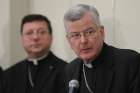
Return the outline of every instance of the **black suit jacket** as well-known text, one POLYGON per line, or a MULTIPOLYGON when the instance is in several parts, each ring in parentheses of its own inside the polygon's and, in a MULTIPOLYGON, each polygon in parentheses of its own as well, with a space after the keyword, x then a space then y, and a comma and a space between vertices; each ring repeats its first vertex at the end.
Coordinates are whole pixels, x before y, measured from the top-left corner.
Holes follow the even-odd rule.
POLYGON ((3 71, 1 67, 0 68, 0 93, 3 93, 3 71))
MULTIPOLYGON (((131 50, 123 49, 118 49, 104 44, 102 51, 98 58, 96 60, 100 61, 101 62, 96 68, 95 93, 140 93, 140 55, 137 53, 131 50)), ((66 66, 66 73, 67 81, 66 79, 67 85, 65 86, 68 86, 69 81, 73 79, 77 79, 79 81, 79 85, 81 80, 80 81, 82 70, 82 65, 83 63, 81 59, 78 58, 76 59, 66 66)))
MULTIPOLYGON (((64 90, 61 88, 64 88, 63 71, 64 71, 63 69, 66 63, 66 62, 63 61, 55 56, 51 53, 49 53, 49 54, 44 60, 43 66, 38 70, 40 70, 39 77, 37 81, 37 85, 34 88, 32 93, 64 93, 64 90)), ((27 81, 28 77, 27 64, 26 60, 24 60, 6 70, 4 73, 4 81, 5 93, 26 93, 27 81)))

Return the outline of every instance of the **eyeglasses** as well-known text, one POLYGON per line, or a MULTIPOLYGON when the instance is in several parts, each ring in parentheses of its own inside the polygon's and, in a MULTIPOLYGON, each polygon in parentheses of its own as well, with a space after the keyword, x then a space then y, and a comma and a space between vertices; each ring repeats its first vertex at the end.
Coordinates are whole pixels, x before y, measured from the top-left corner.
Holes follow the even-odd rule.
POLYGON ((78 32, 73 32, 67 33, 67 37, 70 39, 80 39, 82 37, 80 36, 89 37, 94 36, 95 32, 96 32, 98 31, 92 28, 90 28, 84 31, 78 32))

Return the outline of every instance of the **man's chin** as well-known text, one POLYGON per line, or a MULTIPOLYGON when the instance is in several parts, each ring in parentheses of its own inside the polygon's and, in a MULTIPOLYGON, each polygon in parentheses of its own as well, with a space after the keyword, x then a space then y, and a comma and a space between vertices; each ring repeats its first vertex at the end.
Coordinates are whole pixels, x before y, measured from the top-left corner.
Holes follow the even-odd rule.
POLYGON ((35 49, 30 52, 33 54, 37 54, 42 52, 43 51, 39 49, 35 49))
POLYGON ((80 57, 82 60, 89 61, 93 59, 93 56, 89 55, 81 55, 80 57))

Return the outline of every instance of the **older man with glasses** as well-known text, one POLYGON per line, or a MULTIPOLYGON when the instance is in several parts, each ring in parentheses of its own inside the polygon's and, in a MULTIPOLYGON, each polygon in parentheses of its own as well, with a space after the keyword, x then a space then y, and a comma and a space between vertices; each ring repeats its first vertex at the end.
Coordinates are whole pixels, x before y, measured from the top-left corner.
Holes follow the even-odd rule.
POLYGON ((122 49, 116 48, 112 46, 107 45, 104 41, 105 36, 104 27, 101 25, 100 20, 99 14, 95 7, 87 5, 81 4, 80 4, 71 8, 65 13, 64 20, 65 28, 67 32, 67 38, 70 45, 78 57, 71 62, 71 63, 66 66, 66 74, 67 80, 66 78, 67 83, 66 83, 69 88, 67 87, 68 91, 76 91, 71 89, 72 85, 76 87, 77 93, 140 93, 140 54, 132 50, 126 49, 122 49))

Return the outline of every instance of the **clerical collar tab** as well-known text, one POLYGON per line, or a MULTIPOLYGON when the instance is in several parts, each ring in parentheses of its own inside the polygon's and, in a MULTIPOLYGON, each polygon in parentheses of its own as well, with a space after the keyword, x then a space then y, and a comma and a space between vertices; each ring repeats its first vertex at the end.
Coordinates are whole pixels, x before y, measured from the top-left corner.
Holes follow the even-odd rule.
POLYGON ((33 65, 37 66, 38 65, 38 61, 35 59, 28 59, 29 61, 33 63, 33 65))
POLYGON ((39 61, 44 59, 48 54, 48 53, 38 58, 29 58, 28 60, 32 62, 33 62, 34 65, 37 66, 39 61))
POLYGON ((36 67, 38 65, 38 61, 37 60, 33 60, 33 63, 36 67))
POLYGON ((92 64, 90 63, 84 63, 85 66, 89 68, 93 68, 92 64))

